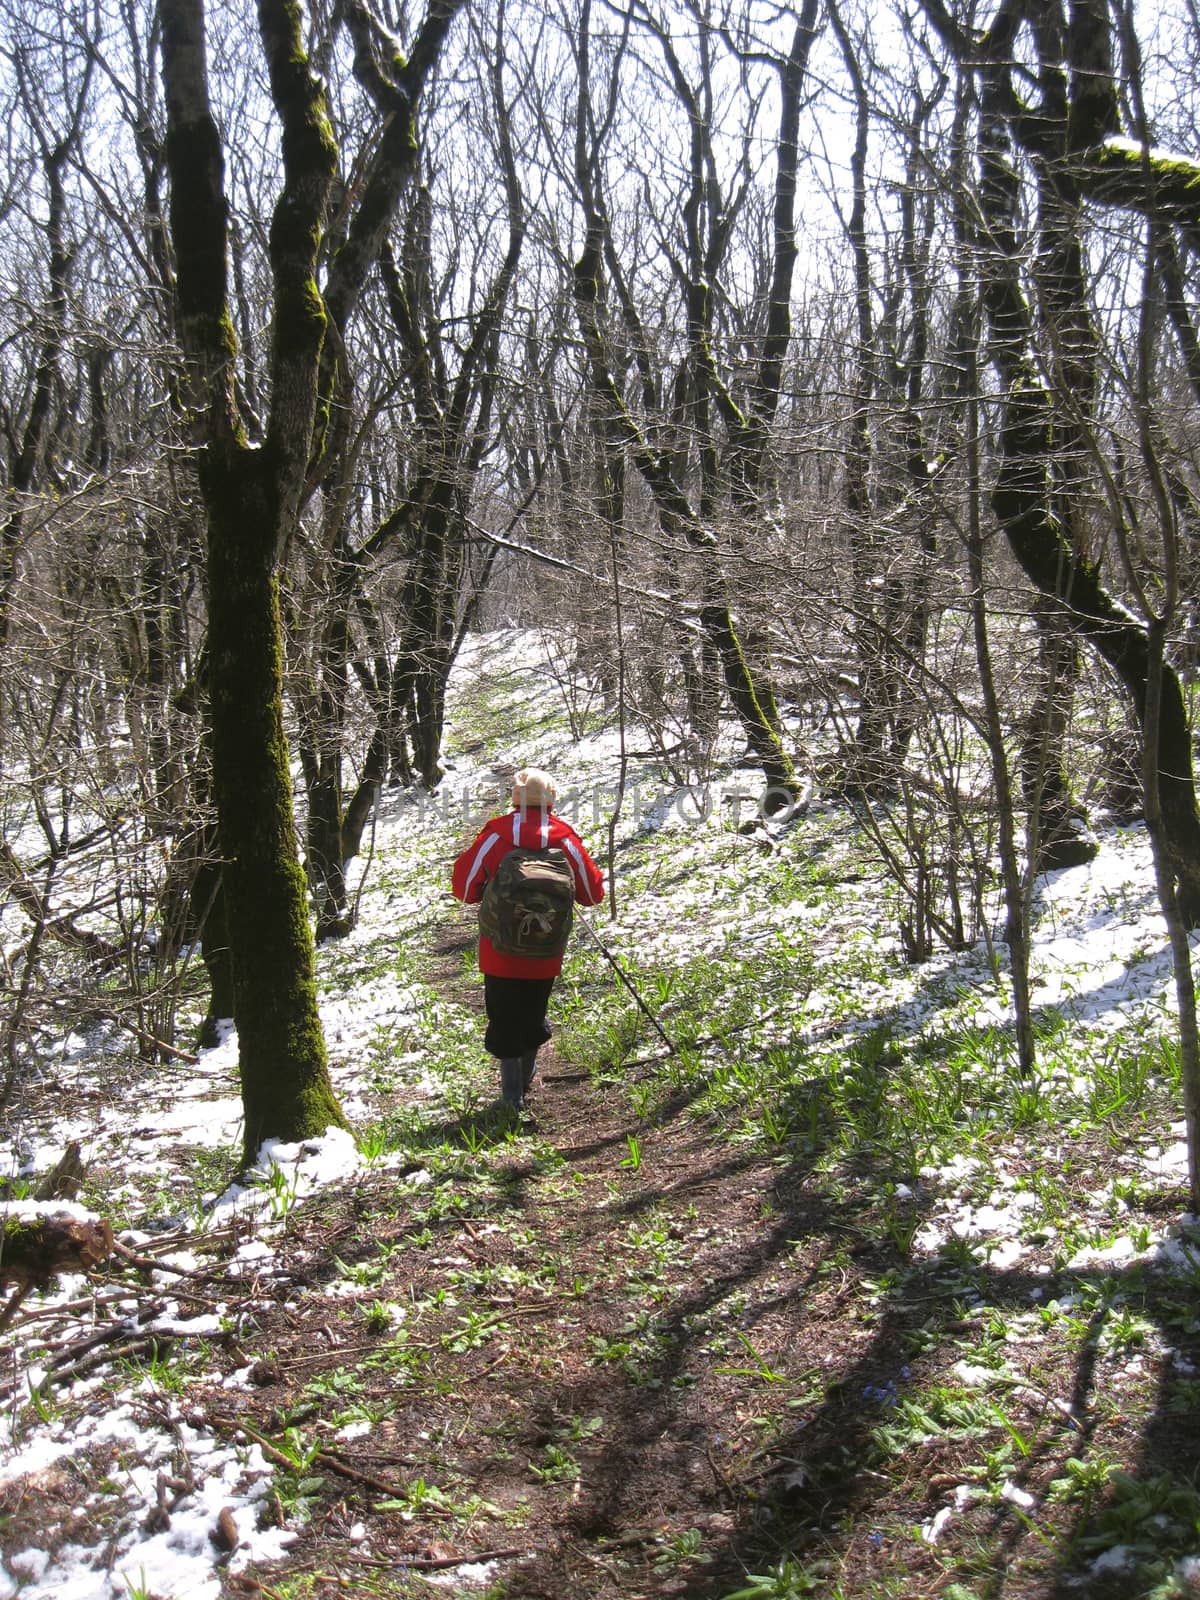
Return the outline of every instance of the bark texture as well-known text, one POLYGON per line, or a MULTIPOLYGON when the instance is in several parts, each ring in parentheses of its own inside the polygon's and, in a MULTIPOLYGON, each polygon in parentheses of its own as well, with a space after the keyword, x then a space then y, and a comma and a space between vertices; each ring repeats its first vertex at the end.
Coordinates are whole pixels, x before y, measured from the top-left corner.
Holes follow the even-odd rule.
POLYGON ((305 881, 296 857, 288 751, 283 724, 282 657, 275 565, 298 514, 317 410, 317 381, 327 317, 314 274, 337 157, 320 87, 303 52, 298 9, 279 0, 261 0, 258 18, 273 98, 282 126, 285 178, 270 229, 270 259, 275 300, 271 413, 264 445, 251 451, 239 418, 234 379, 235 342, 226 294, 227 227, 223 154, 209 98, 201 0, 165 0, 162 9, 172 227, 180 331, 188 364, 187 392, 197 420, 200 484, 207 517, 209 653, 213 777, 244 1109, 244 1156, 251 1160, 266 1136, 295 1140, 344 1123, 329 1080, 316 996, 305 881))

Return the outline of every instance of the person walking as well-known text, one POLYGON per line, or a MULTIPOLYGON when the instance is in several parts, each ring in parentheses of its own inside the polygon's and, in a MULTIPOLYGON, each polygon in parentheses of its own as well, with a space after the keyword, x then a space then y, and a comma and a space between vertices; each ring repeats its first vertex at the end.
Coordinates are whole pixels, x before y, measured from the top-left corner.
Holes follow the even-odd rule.
POLYGON ((502 1101, 513 1109, 521 1108, 535 1075, 537 1051, 552 1035, 546 1019, 549 998, 562 964, 572 904, 597 905, 604 897, 603 877, 574 828, 552 810, 558 791, 549 773, 534 768, 518 770, 512 783, 512 812, 489 819, 473 843, 455 859, 451 877, 452 893, 464 904, 481 904, 479 963, 483 975, 487 1021, 484 1046, 499 1061, 502 1101), (500 864, 511 857, 503 873, 500 864))

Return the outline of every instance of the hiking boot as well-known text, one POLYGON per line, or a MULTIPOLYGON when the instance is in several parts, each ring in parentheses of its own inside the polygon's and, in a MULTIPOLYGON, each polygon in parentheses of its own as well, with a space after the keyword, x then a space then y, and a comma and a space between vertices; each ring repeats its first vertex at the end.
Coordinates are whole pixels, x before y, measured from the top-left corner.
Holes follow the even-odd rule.
POLYGON ((516 1109, 520 1109, 523 1103, 524 1079, 523 1058, 514 1057, 500 1059, 501 1095, 503 1103, 516 1109))
POLYGON ((524 1053, 521 1058, 521 1063, 523 1075, 523 1092, 528 1094, 534 1077, 536 1073, 536 1066, 537 1050, 524 1053))

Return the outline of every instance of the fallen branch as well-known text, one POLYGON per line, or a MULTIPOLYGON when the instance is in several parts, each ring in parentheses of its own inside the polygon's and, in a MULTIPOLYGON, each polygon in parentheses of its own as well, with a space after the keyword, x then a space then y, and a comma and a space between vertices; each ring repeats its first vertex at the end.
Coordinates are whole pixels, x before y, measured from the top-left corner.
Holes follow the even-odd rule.
POLYGON ((197 1278, 209 1278, 218 1268, 207 1268, 202 1272, 193 1269, 180 1267, 133 1251, 118 1241, 113 1241, 113 1252, 132 1265, 157 1272, 172 1273, 180 1277, 197 1278))
POLYGON ((158 1356, 173 1339, 171 1335, 146 1334, 132 1339, 126 1344, 111 1350, 97 1348, 70 1365, 47 1372, 41 1383, 36 1387, 39 1392, 52 1384, 71 1382, 89 1373, 104 1362, 115 1362, 134 1359, 145 1355, 158 1356))
POLYGON ((0 1314, 0 1332, 4 1331, 12 1321, 20 1305, 30 1290, 31 1284, 24 1284, 17 1287, 0 1314))
POLYGON ((190 1232, 180 1231, 149 1241, 144 1241, 136 1254, 129 1251, 127 1246, 114 1244, 115 1251, 137 1265, 152 1266, 157 1270, 171 1270, 182 1273, 189 1269, 168 1268, 148 1259, 180 1249, 220 1243, 236 1237, 236 1224, 231 1224, 211 1231, 198 1230, 190 1232))
POLYGON ((58 1320, 68 1326, 79 1313, 92 1312, 128 1299, 128 1286, 123 1283, 106 1295, 99 1292, 70 1301, 42 1305, 25 1313, 19 1320, 18 1326, 22 1328, 33 1323, 58 1320))
MULTIPOLYGON (((291 1470, 295 1469, 297 1460, 243 1420, 222 1417, 212 1413, 204 1413, 205 1417, 214 1430, 229 1434, 241 1433, 259 1445, 265 1455, 277 1464, 291 1470)), ((348 1480, 393 1498, 404 1499, 408 1493, 403 1487, 360 1471, 329 1452, 319 1450, 312 1459, 314 1465, 322 1465, 348 1480)))
MULTIPOLYGON (((123 1318, 68 1345, 48 1363, 47 1372, 52 1373, 73 1365, 100 1347, 137 1334, 142 1316, 140 1311, 138 1316, 123 1318)), ((164 1303, 148 1309, 145 1315, 154 1316, 160 1314, 165 1307, 164 1303)))
POLYGON ((495 1560, 520 1558, 530 1553, 526 1547, 509 1547, 466 1553, 454 1556, 438 1557, 425 1557, 397 1554, 389 1558, 375 1558, 353 1555, 348 1555, 345 1559, 357 1565, 394 1571, 399 1568, 414 1570, 445 1570, 468 1564, 483 1563, 495 1560))

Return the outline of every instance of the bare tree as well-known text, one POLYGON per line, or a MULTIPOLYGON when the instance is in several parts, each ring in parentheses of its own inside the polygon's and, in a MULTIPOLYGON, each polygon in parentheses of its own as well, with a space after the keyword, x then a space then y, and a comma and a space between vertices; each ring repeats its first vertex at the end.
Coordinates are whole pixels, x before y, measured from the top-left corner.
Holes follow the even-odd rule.
POLYGON ((699 620, 739 722, 777 800, 785 802, 797 787, 764 654, 753 650, 736 622, 716 527, 726 506, 747 537, 761 515, 767 438, 778 401, 790 309, 790 286, 795 257, 793 215, 797 156, 797 113, 819 7, 812 0, 795 24, 788 53, 768 60, 778 76, 781 110, 776 155, 775 265, 750 400, 743 408, 717 367, 715 328, 716 287, 747 176, 734 172, 735 191, 724 194, 714 144, 713 51, 718 42, 707 19, 697 11, 697 81, 690 78, 664 19, 637 3, 624 16, 621 48, 610 66, 607 85, 593 81, 590 4, 583 8, 577 48, 579 90, 573 175, 584 218, 584 240, 573 270, 574 294, 595 403, 609 449, 627 452, 651 497, 662 534, 693 553, 700 572, 699 620), (672 378, 657 369, 612 228, 603 174, 603 144, 616 110, 621 65, 634 23, 655 41, 688 129, 681 241, 663 235, 659 241, 682 300, 683 354, 672 378), (645 415, 640 422, 623 394, 607 328, 615 310, 631 356, 630 379, 645 415))
MULTIPOLYGON (((28 499, 44 478, 58 404, 63 350, 66 335, 72 252, 67 219, 66 173, 82 139, 90 97, 93 69, 93 55, 69 50, 52 18, 44 31, 41 24, 47 20, 27 10, 12 37, 10 64, 14 76, 16 104, 29 129, 36 153, 35 164, 45 188, 45 219, 35 225, 44 238, 45 280, 40 306, 31 307, 31 369, 17 408, 3 418, 8 460, 0 518, 0 652, 8 638, 18 558, 25 534, 28 499), (58 56, 61 83, 47 79, 42 55, 58 56)), ((15 193, 8 194, 6 208, 16 203, 15 193)))
POLYGON ((927 388, 940 353, 932 347, 936 312, 929 279, 937 218, 936 160, 929 132, 945 92, 946 75, 924 63, 910 40, 905 112, 875 104, 868 76, 881 70, 836 3, 828 11, 851 90, 854 136, 850 159, 849 202, 842 215, 853 266, 854 325, 844 483, 853 583, 851 610, 857 655, 858 697, 846 779, 867 794, 894 792, 913 736, 930 614, 930 575, 937 558, 937 514, 931 491, 933 468, 923 413, 927 388), (871 182, 868 162, 873 130, 882 124, 896 150, 895 218, 890 231, 883 214, 889 186, 871 182), (873 239, 868 215, 871 204, 878 212, 873 239))
MULTIPOLYGON (((500 0, 489 39, 472 28, 468 62, 479 62, 480 101, 466 114, 479 121, 475 150, 494 146, 495 170, 477 164, 474 185, 443 186, 437 149, 428 151, 425 177, 378 251, 378 294, 365 297, 355 349, 355 406, 363 422, 323 463, 320 557, 309 566, 295 611, 321 618, 294 679, 307 798, 307 866, 318 904, 318 936, 347 931, 353 918, 346 891, 345 862, 356 853, 372 799, 390 766, 430 788, 438 782, 446 688, 472 591, 469 515, 482 460, 495 444, 503 369, 503 319, 522 249, 527 221, 513 151, 505 73, 507 11, 500 0), (342 793, 343 746, 353 672, 365 690, 371 730, 357 785, 347 804, 342 793), (498 247, 487 188, 498 185, 503 196, 504 244, 498 247), (394 650, 380 643, 384 627, 397 635, 394 650), (401 576, 382 582, 374 575, 384 567, 401 576)), ((385 114, 395 89, 387 72, 363 70, 364 39, 359 49, 359 74, 369 101, 385 114)), ((451 127, 448 165, 458 158, 467 128, 461 115, 451 127)))

